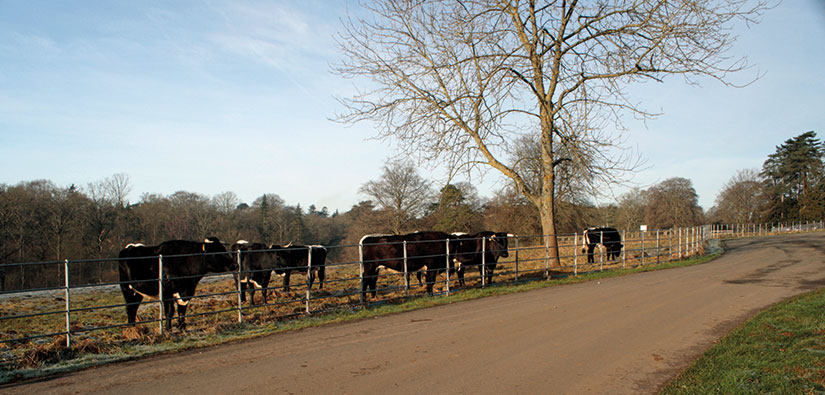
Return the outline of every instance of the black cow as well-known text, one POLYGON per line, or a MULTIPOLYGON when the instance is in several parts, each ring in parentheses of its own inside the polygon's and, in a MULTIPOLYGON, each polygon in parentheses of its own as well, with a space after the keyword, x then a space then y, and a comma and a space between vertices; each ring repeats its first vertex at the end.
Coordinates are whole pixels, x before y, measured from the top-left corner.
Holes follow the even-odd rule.
POLYGON ((587 263, 594 263, 594 249, 598 244, 602 244, 606 249, 608 261, 619 257, 623 246, 620 233, 615 228, 602 227, 600 228, 588 228, 583 231, 582 253, 587 252, 587 263))
POLYGON ((246 300, 245 293, 246 289, 250 294, 250 303, 254 305, 254 292, 256 288, 261 290, 263 297, 263 303, 267 304, 267 292, 273 270, 284 277, 283 284, 285 292, 290 290, 290 277, 293 272, 306 274, 308 251, 312 246, 312 269, 309 275, 309 288, 314 282, 316 271, 319 281, 319 288, 322 289, 325 278, 325 263, 327 251, 323 246, 290 245, 286 246, 273 245, 269 247, 260 243, 249 243, 242 240, 232 245, 233 251, 241 251, 243 276, 240 281, 242 303, 246 300))
POLYGON ((174 305, 177 304, 178 318, 178 327, 185 331, 185 317, 187 304, 195 292, 197 284, 206 273, 237 270, 237 265, 217 238, 211 236, 202 242, 178 240, 167 241, 156 246, 129 245, 119 252, 119 265, 120 285, 126 304, 128 323, 135 323, 138 309, 144 297, 158 297, 158 255, 163 255, 163 292, 161 296, 163 303, 167 329, 171 329, 171 321, 174 314, 174 305))
POLYGON ((318 245, 293 245, 281 246, 273 244, 270 248, 274 251, 278 258, 276 265, 274 269, 277 274, 284 277, 283 284, 285 292, 290 290, 290 276, 293 271, 302 274, 307 274, 308 258, 308 252, 311 247, 311 269, 309 272, 309 288, 311 289, 316 273, 319 280, 319 289, 323 289, 325 277, 325 263, 327 252, 325 247, 318 245))
POLYGON ((460 286, 465 286, 464 275, 465 270, 474 266, 478 267, 480 276, 484 276, 486 270, 487 284, 493 283, 493 274, 497 261, 501 257, 508 257, 508 234, 504 232, 483 231, 473 234, 454 234, 457 246, 455 250, 456 272, 460 286))
MULTIPOLYGON (((433 288, 437 274, 446 270, 448 265, 446 253, 446 242, 450 240, 452 250, 454 246, 453 236, 443 232, 431 231, 426 231, 400 235, 368 235, 363 237, 360 242, 362 249, 363 275, 362 295, 366 296, 367 291, 371 289, 372 297, 376 297, 377 291, 376 287, 379 271, 381 266, 400 272, 404 272, 404 241, 408 242, 406 247, 408 283, 410 273, 426 268, 426 287, 429 294, 433 294, 433 288)), ((452 261, 449 268, 452 269, 452 261)))
POLYGON ((260 289, 263 297, 263 303, 267 304, 267 290, 271 277, 271 272, 278 264, 278 257, 275 251, 270 250, 267 245, 260 243, 251 243, 241 240, 231 246, 232 251, 240 251, 241 255, 241 268, 243 273, 240 280, 241 298, 241 302, 246 301, 246 292, 249 292, 250 303, 254 305, 254 295, 256 289, 260 289))

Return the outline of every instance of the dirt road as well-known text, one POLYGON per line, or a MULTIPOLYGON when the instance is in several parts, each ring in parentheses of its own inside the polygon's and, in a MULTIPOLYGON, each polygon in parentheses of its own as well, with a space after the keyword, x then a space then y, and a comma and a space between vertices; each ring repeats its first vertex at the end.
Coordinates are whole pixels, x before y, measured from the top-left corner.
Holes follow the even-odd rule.
POLYGON ((700 266, 654 272, 466 302, 351 323, 315 328, 206 349, 101 367, 41 381, 2 388, 1 393, 200 393, 313 393, 317 394, 498 393, 653 393, 732 328, 760 310, 783 299, 825 285, 825 234, 807 234, 729 241, 725 256, 700 266))

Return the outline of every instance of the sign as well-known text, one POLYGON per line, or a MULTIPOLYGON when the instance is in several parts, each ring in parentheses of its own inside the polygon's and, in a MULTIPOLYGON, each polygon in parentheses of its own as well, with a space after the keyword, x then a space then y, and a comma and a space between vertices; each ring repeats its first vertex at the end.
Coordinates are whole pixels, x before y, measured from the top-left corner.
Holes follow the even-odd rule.
POLYGON ((640 231, 645 232, 647 231, 647 225, 641 225, 640 227, 640 231))

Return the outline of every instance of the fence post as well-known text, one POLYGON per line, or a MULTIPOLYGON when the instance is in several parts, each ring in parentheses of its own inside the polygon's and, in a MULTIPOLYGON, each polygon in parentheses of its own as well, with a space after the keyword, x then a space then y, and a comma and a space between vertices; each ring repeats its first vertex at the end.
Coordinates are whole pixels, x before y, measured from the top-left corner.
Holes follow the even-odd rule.
POLYGON ((307 275, 306 286, 307 284, 305 309, 307 314, 310 314, 310 309, 311 287, 312 265, 312 246, 308 247, 307 271, 307 275))
POLYGON ((577 254, 578 246, 578 242, 577 237, 578 233, 574 233, 574 249, 573 247, 574 255, 574 276, 577 276, 577 260, 578 252, 577 254))
POLYGON ((681 261, 682 258, 682 229, 680 226, 678 229, 678 256, 681 261))
POLYGON ((656 233, 656 249, 657 257, 656 261, 657 265, 660 264, 660 238, 659 231, 657 228, 656 233))
POLYGON ((545 268, 544 279, 548 279, 549 277, 549 237, 551 236, 545 236, 545 268))
MULTIPOLYGON (((238 266, 238 280, 236 286, 238 293, 237 299, 238 301, 238 322, 242 324, 242 292, 241 288, 242 274, 242 260, 240 246, 237 251, 236 258, 238 266)), ((254 291, 252 294, 252 299, 251 304, 254 304, 254 291)), ((263 288, 263 292, 266 294, 267 290, 263 288)))
POLYGON ((645 253, 644 242, 644 236, 646 232, 642 231, 640 232, 641 238, 641 266, 645 265, 644 264, 645 253))
POLYGON ((515 250, 515 283, 518 283, 519 265, 519 240, 518 236, 515 236, 514 240, 515 250))
POLYGON ((405 290, 405 297, 409 297, 409 282, 408 263, 407 246, 407 242, 405 239, 403 242, 403 260, 404 268, 405 290))
POLYGON ((600 242, 601 246, 600 251, 600 271, 603 271, 604 251, 608 249, 606 247, 604 244, 603 237, 604 233, 603 230, 600 234, 600 242))
MULTIPOLYGON (((626 266, 626 253, 627 247, 625 246, 622 250, 622 268, 624 269, 626 266)), ((626 234, 626 230, 622 230, 622 240, 623 240, 626 245, 627 243, 626 234)))
POLYGON ((482 287, 483 289, 486 285, 486 278, 485 280, 486 274, 486 243, 487 239, 484 237, 482 237, 482 267, 481 274, 482 278, 481 280, 482 287))
POLYGON ((159 274, 158 281, 158 299, 160 308, 159 309, 159 331, 161 335, 163 334, 164 320, 164 312, 163 289, 162 279, 163 277, 163 262, 162 255, 158 255, 158 270, 159 274))
POLYGON ((70 314, 70 294, 69 285, 70 287, 69 278, 69 262, 67 258, 64 262, 64 271, 65 296, 65 301, 66 337, 66 346, 67 348, 71 347, 71 337, 70 314))
POLYGON ((363 242, 359 242, 359 268, 360 276, 359 274, 360 282, 360 286, 361 292, 359 293, 360 297, 360 302, 363 307, 365 304, 365 300, 364 296, 365 292, 364 285, 364 274, 363 251, 363 242))
POLYGON ((446 264, 445 270, 446 276, 446 295, 449 296, 450 294, 450 254, 449 239, 445 239, 446 249, 446 260, 445 264, 446 264))

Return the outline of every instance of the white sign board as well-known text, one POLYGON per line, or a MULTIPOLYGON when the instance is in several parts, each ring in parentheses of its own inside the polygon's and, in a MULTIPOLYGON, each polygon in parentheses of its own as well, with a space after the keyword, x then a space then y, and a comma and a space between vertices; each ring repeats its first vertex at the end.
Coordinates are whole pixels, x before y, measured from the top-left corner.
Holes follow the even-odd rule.
POLYGON ((645 232, 647 231, 647 225, 641 225, 640 227, 640 231, 645 232))

